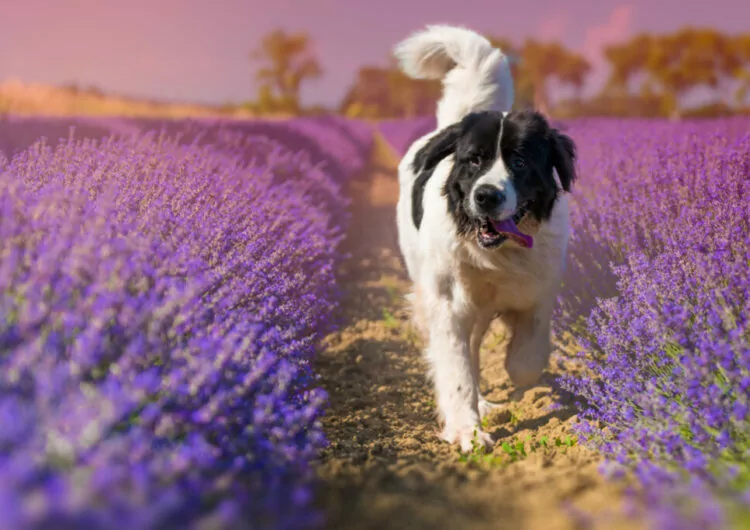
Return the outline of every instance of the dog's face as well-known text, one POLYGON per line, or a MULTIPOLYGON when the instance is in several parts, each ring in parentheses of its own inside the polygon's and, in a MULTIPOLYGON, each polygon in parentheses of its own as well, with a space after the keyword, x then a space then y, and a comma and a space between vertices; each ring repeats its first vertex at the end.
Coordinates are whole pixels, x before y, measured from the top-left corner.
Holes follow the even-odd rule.
POLYGON ((569 192, 576 177, 574 165, 575 157, 575 145, 569 137, 552 128, 540 113, 532 111, 515 111, 507 113, 486 111, 467 115, 462 121, 448 127, 435 136, 416 154, 413 165, 416 173, 431 172, 443 158, 454 154, 454 163, 443 191, 460 236, 475 239, 478 246, 484 249, 498 248, 509 239, 524 247, 530 248, 533 244, 533 238, 519 230, 517 225, 529 217, 540 223, 548 220, 559 192, 553 173, 553 168, 557 170, 562 189, 569 192))

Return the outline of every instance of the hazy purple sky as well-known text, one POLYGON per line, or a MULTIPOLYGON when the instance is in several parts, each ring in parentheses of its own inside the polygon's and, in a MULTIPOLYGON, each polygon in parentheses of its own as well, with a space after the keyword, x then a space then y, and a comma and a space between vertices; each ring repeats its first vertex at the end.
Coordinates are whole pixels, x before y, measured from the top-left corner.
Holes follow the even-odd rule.
POLYGON ((606 75, 599 53, 604 44, 622 39, 640 31, 669 31, 688 24, 714 26, 732 33, 750 29, 747 0, 636 0, 626 3, 616 0, 418 0, 0 0, 0 81, 14 76, 23 80, 50 83, 75 82, 129 94, 168 99, 214 102, 237 101, 253 97, 256 89, 247 55, 265 33, 278 27, 290 30, 306 30, 312 35, 326 75, 303 89, 305 102, 331 104, 339 100, 361 64, 384 64, 393 45, 412 31, 428 23, 454 23, 519 41, 531 36, 542 39, 558 39, 585 54, 598 68, 591 84, 596 85, 606 75))

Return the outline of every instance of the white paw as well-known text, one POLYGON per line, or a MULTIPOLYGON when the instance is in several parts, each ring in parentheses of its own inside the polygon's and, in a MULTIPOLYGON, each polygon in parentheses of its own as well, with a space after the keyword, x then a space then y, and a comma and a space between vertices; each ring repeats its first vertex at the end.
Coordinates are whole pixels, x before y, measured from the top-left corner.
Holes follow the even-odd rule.
POLYGON ((482 449, 489 449, 495 444, 490 435, 482 431, 479 425, 474 426, 466 426, 459 428, 452 428, 446 427, 441 434, 441 438, 451 444, 457 443, 460 445, 461 451, 465 453, 473 451, 476 446, 482 449))
POLYGON ((478 411, 481 419, 483 419, 493 410, 501 406, 497 404, 492 403, 480 397, 478 403, 478 411))

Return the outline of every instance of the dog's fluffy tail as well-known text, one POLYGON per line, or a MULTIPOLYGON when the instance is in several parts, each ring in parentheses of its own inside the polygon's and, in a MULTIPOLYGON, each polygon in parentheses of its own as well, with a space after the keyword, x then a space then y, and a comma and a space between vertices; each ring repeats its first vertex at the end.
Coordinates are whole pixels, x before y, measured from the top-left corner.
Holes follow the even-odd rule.
POLYGON ((442 128, 461 119, 469 112, 487 110, 510 111, 514 97, 514 87, 508 59, 501 50, 494 48, 486 38, 471 30, 461 27, 442 25, 431 25, 400 42, 394 49, 394 53, 404 74, 416 79, 439 79, 443 81, 443 95, 437 106, 438 127, 442 128))

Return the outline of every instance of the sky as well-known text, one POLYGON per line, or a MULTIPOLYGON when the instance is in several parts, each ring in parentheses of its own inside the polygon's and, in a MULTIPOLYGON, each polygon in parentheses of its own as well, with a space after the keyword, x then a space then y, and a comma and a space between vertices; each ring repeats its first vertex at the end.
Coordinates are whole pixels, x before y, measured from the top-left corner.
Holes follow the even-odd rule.
POLYGON ((430 23, 459 24, 483 33, 506 37, 520 43, 526 38, 557 40, 587 56, 594 68, 586 91, 594 92, 608 75, 600 52, 605 45, 623 40, 641 31, 658 32, 675 30, 686 25, 711 26, 732 33, 747 31, 750 12, 746 0, 634 0, 625 3, 615 0, 294 0, 0 0, 0 81, 16 78, 26 82, 90 85, 118 93, 166 100, 217 103, 254 99, 257 89, 249 56, 266 33, 276 28, 309 32, 325 72, 323 77, 303 87, 302 98, 305 104, 335 105, 342 97, 361 65, 385 65, 394 45, 410 33, 430 23))

